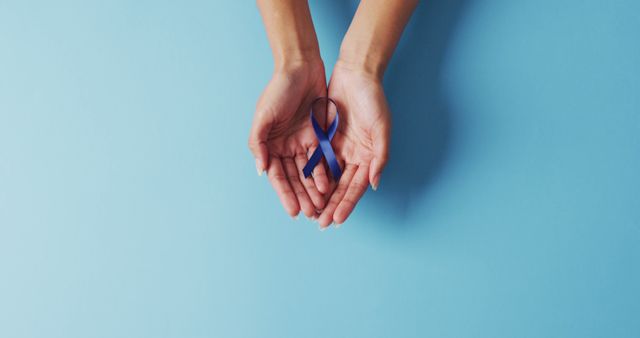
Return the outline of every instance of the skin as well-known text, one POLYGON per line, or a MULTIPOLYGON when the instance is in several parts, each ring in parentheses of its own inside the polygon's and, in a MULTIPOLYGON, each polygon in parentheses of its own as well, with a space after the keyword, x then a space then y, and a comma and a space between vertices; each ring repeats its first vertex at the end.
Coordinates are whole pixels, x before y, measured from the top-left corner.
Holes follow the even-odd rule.
POLYGON ((258 101, 249 139, 249 147, 255 157, 258 173, 266 172, 287 213, 294 218, 301 211, 307 216, 318 220, 321 231, 333 223, 341 225, 348 217, 370 184, 375 191, 380 183, 380 176, 387 162, 391 127, 391 118, 382 84, 385 70, 405 26, 419 0, 362 0, 341 46, 340 54, 327 88, 323 63, 320 57, 319 48, 307 1, 285 0, 257 0, 258 5, 264 22, 274 58, 274 75, 258 101), (328 171, 324 164, 316 166, 312 177, 304 179, 302 169, 318 143, 309 120, 310 105, 315 98, 329 95, 337 103, 340 114, 340 123, 332 144, 343 173, 338 183, 326 176, 328 171))

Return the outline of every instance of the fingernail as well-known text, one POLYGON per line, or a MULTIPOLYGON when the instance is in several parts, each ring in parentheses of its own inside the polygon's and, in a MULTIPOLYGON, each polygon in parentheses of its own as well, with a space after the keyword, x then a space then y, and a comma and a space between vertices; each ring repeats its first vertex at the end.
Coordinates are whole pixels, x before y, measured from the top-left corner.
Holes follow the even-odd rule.
POLYGON ((256 168, 258 176, 262 176, 262 175, 265 170, 263 168, 263 164, 261 160, 257 159, 256 160, 256 168))
POLYGON ((320 224, 319 229, 319 231, 323 232, 329 227, 322 227, 320 224))
POLYGON ((372 189, 375 191, 377 191, 379 184, 380 179, 380 175, 379 174, 375 176, 372 183, 371 184, 372 189))
POLYGON ((338 223, 337 223, 335 224, 334 225, 334 226, 336 229, 341 227, 342 224, 338 223))

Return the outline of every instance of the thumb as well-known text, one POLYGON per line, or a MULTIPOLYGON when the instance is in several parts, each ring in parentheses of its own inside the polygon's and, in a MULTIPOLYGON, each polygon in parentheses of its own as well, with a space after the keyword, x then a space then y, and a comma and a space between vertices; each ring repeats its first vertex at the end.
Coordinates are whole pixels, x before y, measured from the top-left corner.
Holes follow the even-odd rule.
POLYGON ((264 114, 256 113, 250 132, 248 146, 254 157, 257 171, 259 176, 268 169, 269 155, 267 145, 267 140, 272 124, 266 120, 264 114))
POLYGON ((372 135, 373 139, 373 154, 374 156, 371 162, 369 175, 369 179, 371 186, 374 191, 378 188, 380 181, 381 174, 388 160, 389 153, 390 131, 390 127, 388 123, 381 122, 375 125, 372 135))

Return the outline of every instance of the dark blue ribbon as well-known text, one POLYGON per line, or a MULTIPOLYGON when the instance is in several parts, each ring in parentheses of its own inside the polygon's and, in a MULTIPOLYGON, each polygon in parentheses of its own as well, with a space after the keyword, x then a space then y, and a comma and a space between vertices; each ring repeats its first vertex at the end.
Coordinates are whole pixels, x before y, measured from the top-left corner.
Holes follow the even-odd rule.
MULTIPOLYGON (((303 169, 303 173, 306 179, 311 175, 313 170, 320 162, 324 155, 333 177, 337 181, 340 179, 342 172, 330 142, 333 138, 337 129, 339 121, 339 117, 336 104, 336 115, 326 132, 322 128, 314 116, 313 111, 313 107, 316 102, 321 99, 325 99, 334 104, 335 105, 334 101, 328 98, 318 98, 312 103, 311 121, 314 131, 319 142, 319 146, 315 150, 303 169)), ((326 112, 328 116, 328 108, 326 112)))

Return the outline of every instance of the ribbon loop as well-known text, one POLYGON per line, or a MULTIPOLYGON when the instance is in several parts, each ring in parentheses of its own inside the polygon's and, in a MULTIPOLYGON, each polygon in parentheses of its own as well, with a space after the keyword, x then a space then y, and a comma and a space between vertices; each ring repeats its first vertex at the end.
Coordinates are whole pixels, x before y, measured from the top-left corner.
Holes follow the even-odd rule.
POLYGON ((313 170, 320 162, 323 156, 325 157, 333 178, 337 181, 340 179, 342 172, 331 145, 331 140, 333 139, 339 123, 339 115, 337 110, 337 106, 333 100, 329 98, 317 98, 312 104, 311 112, 310 116, 312 125, 317 138, 319 142, 319 146, 315 150, 303 169, 303 173, 306 179, 311 175, 313 170), (329 126, 326 133, 322 128, 314 116, 313 111, 313 107, 315 103, 323 99, 325 99, 336 107, 336 116, 329 126))

